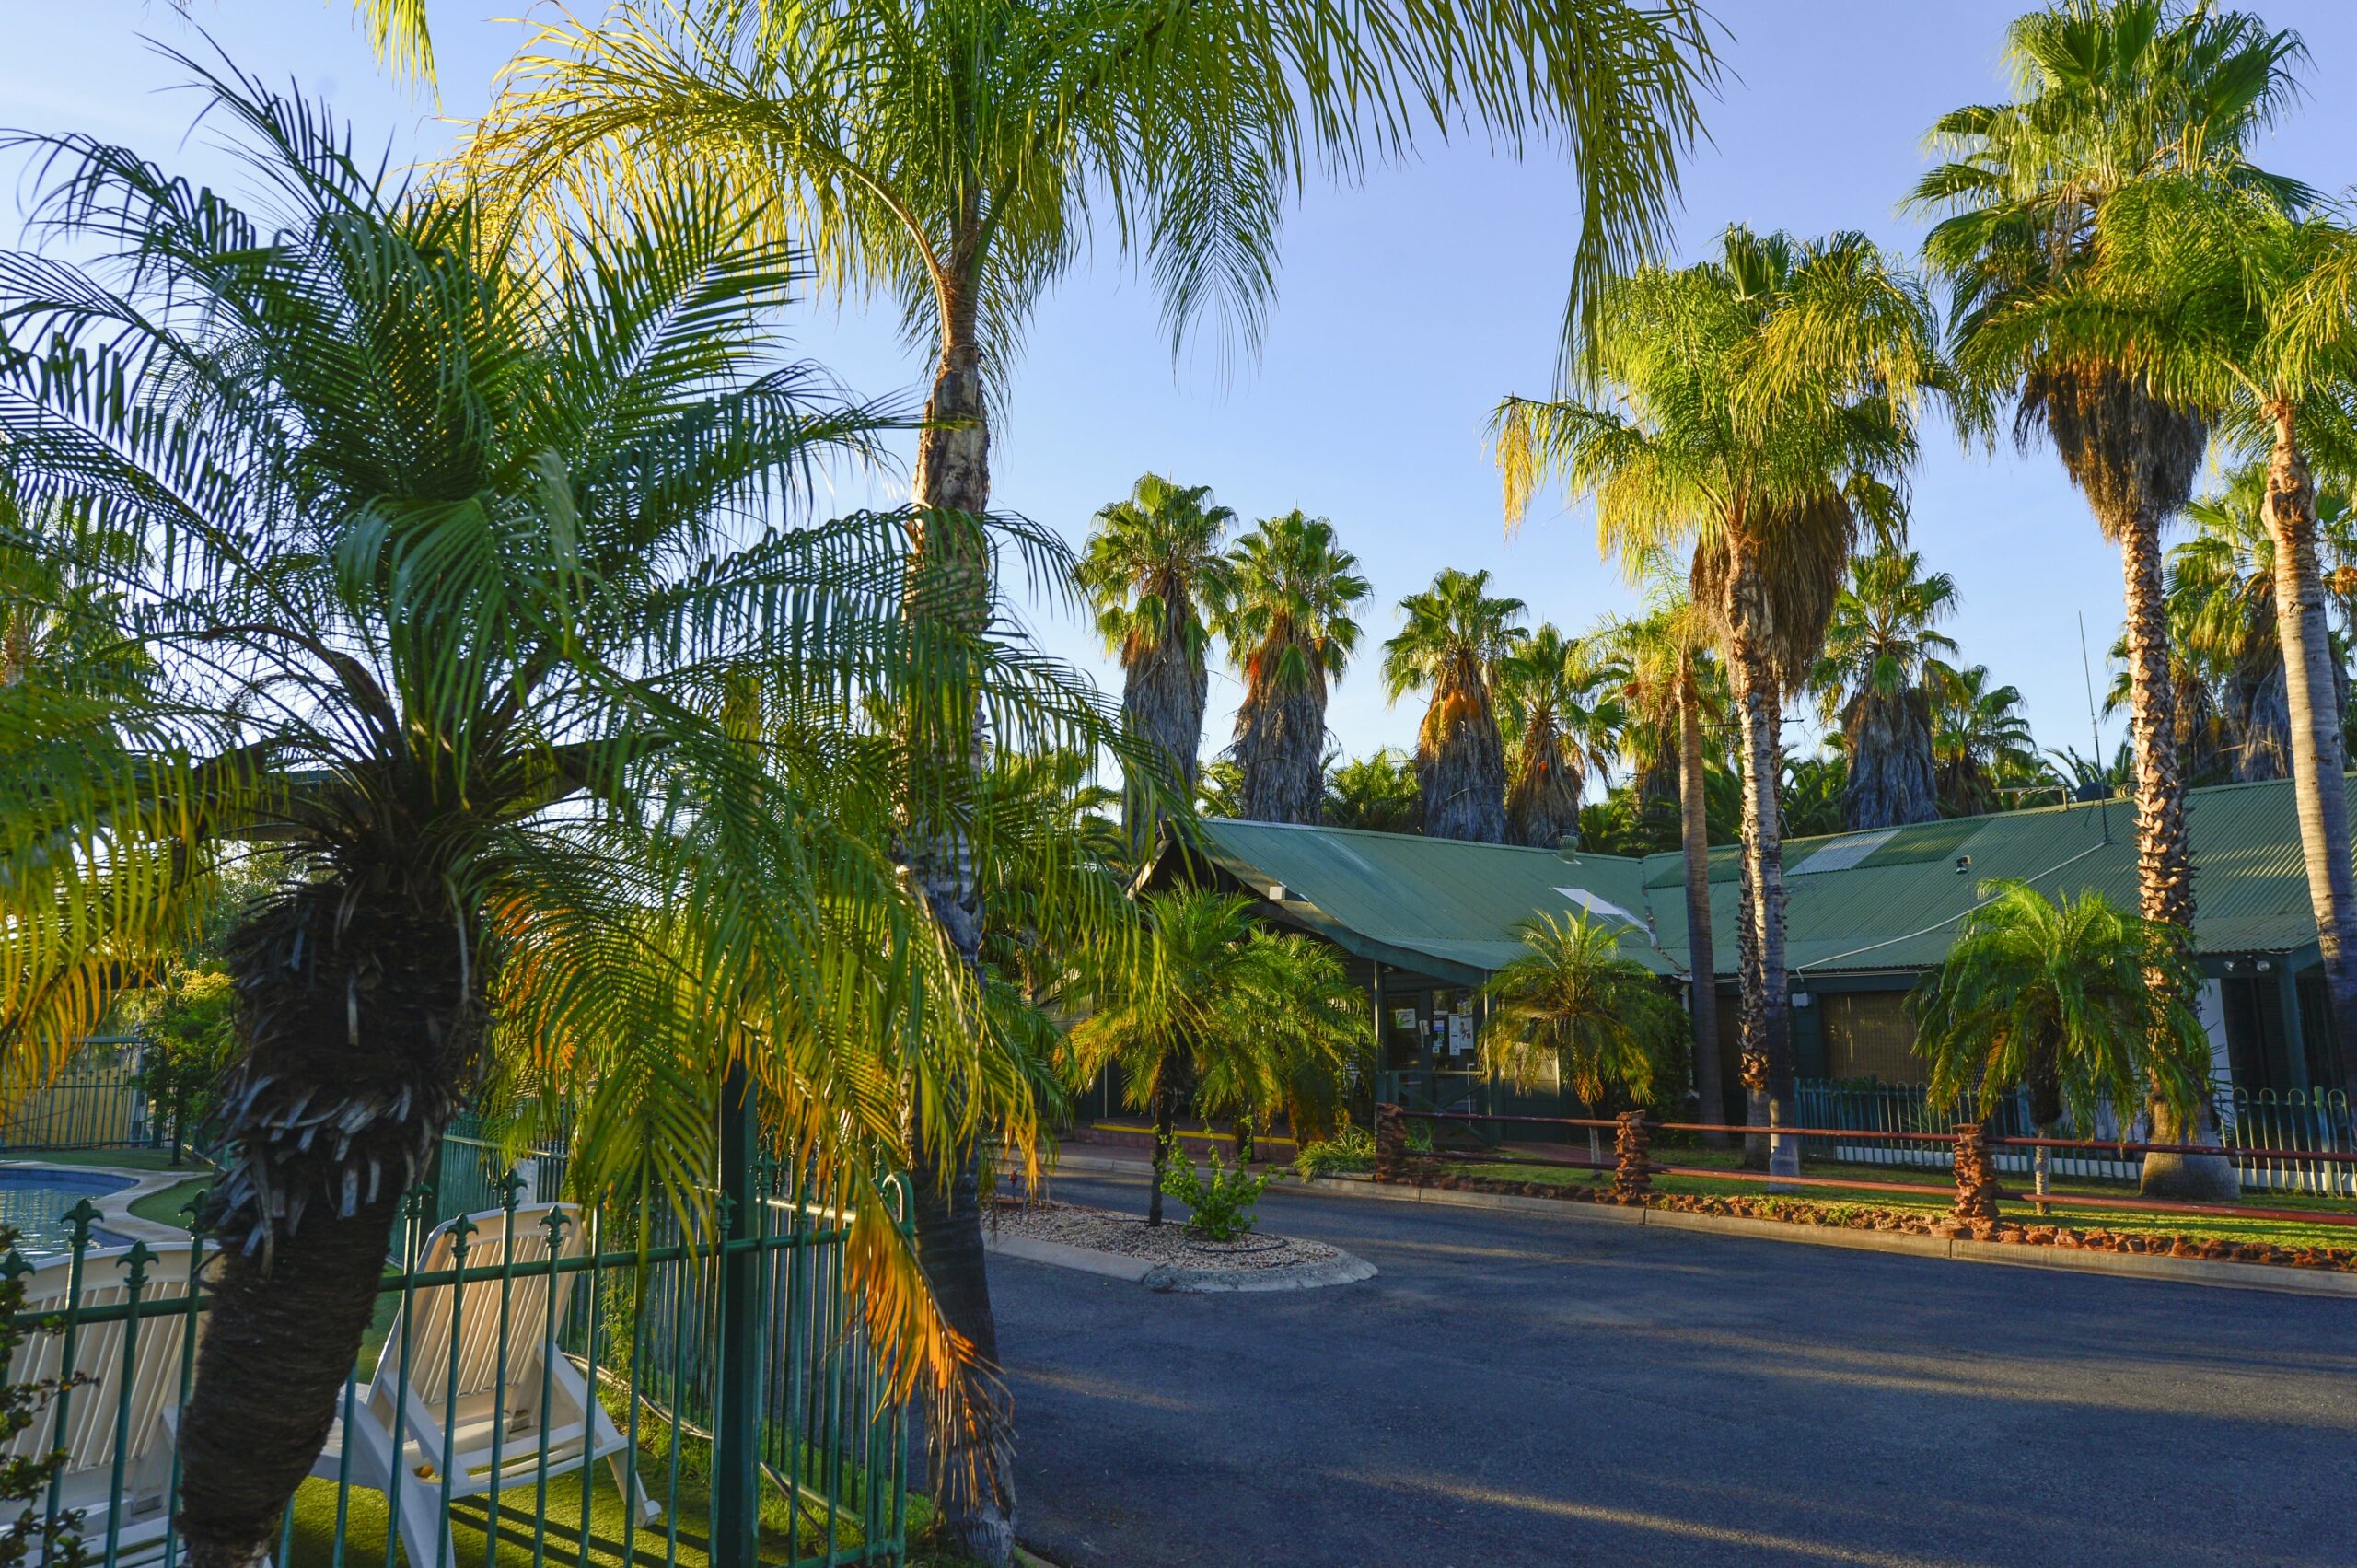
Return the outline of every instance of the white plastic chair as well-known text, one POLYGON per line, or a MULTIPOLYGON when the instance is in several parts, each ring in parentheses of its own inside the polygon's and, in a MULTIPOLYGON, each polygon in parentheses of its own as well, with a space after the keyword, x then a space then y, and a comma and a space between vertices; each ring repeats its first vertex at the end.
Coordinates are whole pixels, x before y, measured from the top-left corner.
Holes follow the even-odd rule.
MULTIPOLYGON (((103 1552, 110 1527, 116 1533, 117 1564, 126 1566, 161 1558, 169 1530, 172 1454, 189 1328, 188 1295, 194 1248, 185 1244, 150 1245, 135 1326, 122 1319, 77 1325, 72 1365, 64 1365, 65 1334, 39 1332, 24 1341, 6 1374, 12 1382, 49 1382, 76 1372, 89 1380, 65 1390, 63 1431, 54 1397, 33 1423, 0 1448, 0 1458, 37 1458, 62 1448, 67 1458, 58 1480, 58 1506, 85 1511, 78 1536, 94 1561, 103 1552), (113 1487, 119 1436, 123 1463, 120 1493, 113 1487)), ((130 1248, 110 1248, 84 1253, 79 1309, 120 1307, 131 1300, 126 1266, 130 1248)), ((57 1257, 25 1275, 24 1313, 62 1315, 74 1307, 71 1257, 57 1257)), ((46 1489, 35 1505, 46 1505, 46 1489)))
MULTIPOLYGON (((465 1262, 469 1271, 514 1263, 513 1275, 417 1289, 390 1330, 368 1385, 350 1394, 311 1474, 332 1481, 348 1473, 349 1483, 398 1495, 399 1529, 412 1568, 459 1568, 442 1506, 446 1477, 449 1499, 479 1495, 534 1481, 545 1463, 552 1478, 606 1458, 619 1485, 632 1487, 642 1519, 652 1522, 661 1511, 625 1467, 627 1442, 559 1344, 578 1273, 558 1273, 551 1310, 549 1214, 565 1215, 558 1259, 582 1256, 586 1227, 575 1204, 536 1204, 507 1211, 472 1213, 465 1262), (501 1291, 507 1286, 505 1381, 500 1379, 501 1291)), ((429 1234, 413 1267, 422 1273, 453 1270, 458 1262, 454 1219, 429 1234)))

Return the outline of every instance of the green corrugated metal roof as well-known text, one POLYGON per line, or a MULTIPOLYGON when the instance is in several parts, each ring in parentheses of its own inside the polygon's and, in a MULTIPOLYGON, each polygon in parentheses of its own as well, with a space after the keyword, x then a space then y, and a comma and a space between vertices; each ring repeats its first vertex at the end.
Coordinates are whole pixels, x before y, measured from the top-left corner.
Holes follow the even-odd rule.
POLYGON ((1621 950, 1666 973, 1670 968, 1641 923, 1648 917, 1642 861, 1586 854, 1569 861, 1553 851, 1463 842, 1416 836, 1214 819, 1205 822, 1206 849, 1221 868, 1264 897, 1271 885, 1284 888, 1283 913, 1357 954, 1466 982, 1497 969, 1521 950, 1512 927, 1536 912, 1573 912, 1583 906, 1564 889, 1573 889, 1623 911, 1639 924, 1623 926, 1621 950))
MULTIPOLYGON (((1689 966, 1681 858, 1674 852, 1636 860, 1585 854, 1569 862, 1553 852, 1341 830, 1213 819, 1205 825, 1213 859, 1248 886, 1284 885, 1286 914, 1357 953, 1462 980, 1495 969, 1518 950, 1511 926, 1531 912, 1578 908, 1563 889, 1576 889, 1628 912, 1651 928, 1623 932, 1622 949, 1662 971, 1689 966)), ((2096 889, 2131 908, 2134 902, 2133 804, 2119 801, 1927 823, 1887 832, 1794 841, 1787 846, 1788 966, 1820 972, 1927 968, 1944 958, 1956 923, 1979 902, 1978 884, 1991 877, 2023 877, 2048 890, 2096 889)), ((2289 782, 2191 790, 2187 805, 2195 862, 2196 945, 2204 955, 2297 950, 2316 941, 2289 782)), ((1713 963, 1719 974, 1732 976, 1736 960, 1733 850, 1713 851, 1713 963)))

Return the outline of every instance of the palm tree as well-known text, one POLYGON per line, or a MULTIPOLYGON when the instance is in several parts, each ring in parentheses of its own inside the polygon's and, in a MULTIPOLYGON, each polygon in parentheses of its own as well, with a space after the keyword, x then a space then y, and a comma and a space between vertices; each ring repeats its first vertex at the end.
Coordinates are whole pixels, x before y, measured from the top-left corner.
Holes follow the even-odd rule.
POLYGON ((1986 665, 1959 669, 1933 658, 1924 664, 1925 687, 1931 700, 1933 727, 1933 753, 1941 809, 1950 816, 1983 815, 2000 808, 2000 785, 2004 780, 2039 775, 2043 769, 2027 722, 2019 712, 2023 698, 2012 685, 1993 686, 1986 665))
MULTIPOLYGON (((41 138, 38 218, 96 261, 85 267, 15 253, 0 365, 0 452, 27 516, 73 511, 123 541, 110 633, 156 650, 148 679, 87 693, 25 682, 0 689, 0 1060, 11 1096, 41 1082, 127 984, 174 958, 243 860, 266 890, 237 910, 225 946, 240 997, 239 1060, 222 1097, 227 1165, 214 1194, 221 1272, 179 1446, 186 1494, 178 1525, 199 1568, 258 1561, 319 1446, 368 1322, 396 1209, 463 1099, 536 1083, 575 1098, 574 1181, 585 1198, 661 1195, 693 1222, 728 1075, 760 1085, 758 1109, 851 1214, 875 1331, 938 1394, 971 1393, 972 1355, 943 1324, 875 1186, 921 1144, 953 1149, 984 1126, 1028 1137, 1038 1114, 1020 1060, 968 970, 946 959, 889 851, 896 831, 955 816, 994 876, 1007 847, 967 778, 941 770, 913 796, 866 711, 974 701, 1014 733, 1089 757, 1121 737, 1093 702, 949 621, 908 610, 905 517, 795 524, 816 464, 872 450, 874 419, 812 401, 823 379, 776 361, 761 320, 799 283, 791 256, 691 193, 583 233, 565 257, 506 244, 467 197, 438 188, 388 194, 318 112, 189 63, 270 190, 269 221, 86 136, 41 138)), ((973 1400, 935 1413, 979 1443, 994 1434, 973 1400)), ((1062 569, 1049 541, 989 525, 990 535, 1062 569)))
MULTIPOLYGON (((1175 349, 1204 317, 1227 329, 1223 351, 1257 339, 1271 295, 1283 202, 1316 172, 1353 178, 1368 161, 1410 154, 1418 134, 1483 133, 1512 151, 1561 136, 1576 167, 1583 212, 1567 320, 1585 318, 1600 278, 1646 253, 1666 226, 1678 159, 1699 128, 1693 95, 1716 81, 1706 18, 1693 0, 1573 0, 1561 6, 1372 10, 1341 0, 1166 8, 1118 0, 691 0, 653 9, 623 0, 598 27, 559 14, 513 63, 464 157, 471 180, 560 238, 576 214, 703 182, 728 192, 761 234, 809 248, 819 281, 842 298, 887 294, 934 361, 912 477, 921 569, 979 627, 991 565, 963 521, 988 509, 990 427, 1009 397, 1014 359, 1029 316, 1105 227, 1124 258, 1152 277, 1175 349)), ((964 848, 954 832, 938 844, 910 840, 911 871, 970 963, 979 920, 964 848)), ((917 1217, 924 1249, 980 1259, 980 1207, 966 1172, 917 1217)), ((949 1543, 995 1566, 1012 1552, 1008 1511, 950 1503, 949 1543)), ((994 1340, 979 1278, 956 1291, 970 1339, 994 1340)), ((987 738, 942 724, 939 742, 979 753, 987 738)), ((929 748, 911 744, 912 769, 928 766, 929 748)), ((1294 808, 1315 813, 1314 784, 1294 808)))
MULTIPOLYGON (((2239 607, 2251 611, 2237 674, 2262 673, 2253 695, 2280 699, 2280 749, 2267 761, 2292 778, 2334 1031, 2345 1059, 2357 1050, 2357 883, 2344 791, 2346 674, 2332 641, 2323 555, 2329 542, 2310 464, 2318 448, 2346 446, 2348 376, 2357 366, 2357 236, 2333 215, 2293 216, 2281 192, 2201 168, 2148 178, 2122 190, 2101 213, 2088 290, 2104 308, 2095 316, 2169 393, 2222 420, 2230 444, 2249 460, 2222 498, 2234 516, 2207 518, 2256 547, 2241 552, 2254 568, 2247 593, 2235 594, 2222 579, 2217 632, 2233 641, 2239 607)), ((2213 563, 2223 579, 2235 563, 2231 555, 2213 563)))
POLYGON ((1836 738, 1830 738, 1824 750, 1818 756, 1786 756, 1779 786, 1779 810, 1785 834, 1794 838, 1827 836, 1845 831, 1850 764, 1836 738))
POLYGON ((1512 624, 1525 610, 1521 599, 1490 596, 1488 571, 1467 574, 1450 567, 1437 574, 1430 588, 1399 600, 1403 629, 1385 644, 1384 679, 1391 700, 1423 688, 1431 691, 1415 757, 1422 806, 1422 830, 1427 836, 1497 843, 1506 839, 1505 762, 1492 692, 1505 660, 1527 637, 1512 624))
POLYGON ((2175 681, 2182 710, 2178 715, 2180 750, 2191 770, 2205 708, 2214 711, 2223 744, 2217 748, 2233 781, 2254 782, 2284 778, 2290 770, 2290 700, 2277 624, 2275 548, 2260 516, 2265 495, 2265 471, 2248 467, 2231 477, 2223 494, 2193 500, 2185 513, 2195 532, 2168 552, 2164 603, 2169 634, 2181 670, 2175 681))
POLYGON ((1501 662, 1495 697, 1502 740, 1508 757, 1504 801, 1509 842, 1537 847, 1554 848, 1564 835, 1577 832, 1581 798, 1590 779, 1603 779, 1619 747, 1623 714, 1612 691, 1621 676, 1581 639, 1568 639, 1550 623, 1542 625, 1501 662))
POLYGON ((1411 759, 1387 748, 1333 770, 1328 774, 1322 820, 1330 826, 1395 833, 1414 833, 1419 830, 1420 794, 1411 759))
POLYGON ((1181 1104, 1192 1098, 1202 1109, 1251 1117, 1290 1107, 1313 1125, 1338 1103, 1344 1063, 1356 1056, 1368 1032, 1361 994, 1344 981, 1339 960, 1303 937, 1285 938, 1254 929, 1248 898, 1192 889, 1150 895, 1144 901, 1152 941, 1149 960, 1098 982, 1096 1011, 1070 1030, 1071 1076, 1084 1083, 1117 1063, 1131 1104, 1154 1117, 1155 1139, 1148 1224, 1163 1223, 1162 1180, 1176 1144, 1175 1124, 1181 1104))
POLYGON ((1215 607, 1215 623, 1245 680, 1232 749, 1243 774, 1236 815, 1253 820, 1309 824, 1319 819, 1328 740, 1325 718, 1329 691, 1356 648, 1360 629, 1351 611, 1371 590, 1353 553, 1338 547, 1331 522, 1295 511, 1260 521, 1234 550, 1230 598, 1215 607))
MULTIPOLYGON (((1743 1038, 1747 1078, 1769 1121, 1790 1124, 1793 1063, 1783 934, 1781 707, 1813 666, 1837 590, 1862 529, 1890 515, 1887 486, 1912 462, 1918 396, 1940 377, 1929 307, 1919 285, 1860 235, 1809 241, 1730 227, 1713 261, 1681 270, 1648 268, 1607 291, 1591 346, 1590 401, 1507 400, 1495 421, 1510 518, 1545 477, 1597 502, 1599 544, 1637 569, 1691 544, 1693 596, 1716 627, 1739 708, 1744 759, 1743 1038)), ((1772 1157, 1782 1174, 1797 1173, 1797 1144, 1777 1137, 1772 1157)))
MULTIPOLYGON (((2100 1111, 2134 1106, 2154 1084, 2184 1117, 2206 1085, 2211 1048, 2205 1031, 2182 1001, 2189 979, 2172 971, 2186 962, 2184 940, 2119 909, 2097 890, 2051 899, 2025 881, 1996 881, 1977 889, 1986 901, 1966 917, 1942 967, 1926 974, 1907 1003, 1917 1029, 1915 1051, 1930 1066, 1929 1100, 1945 1107, 1972 1096, 1984 1120, 2017 1087, 2027 1087, 2030 1117, 2040 1137, 2054 1138, 2065 1115, 2084 1134, 2095 1133, 2100 1111)), ((2049 1192, 2047 1149, 2035 1154, 2035 1192, 2049 1192)))
MULTIPOLYGON (((1198 779, 1200 745, 1207 690, 1205 607, 1224 600, 1230 566, 1220 546, 1234 512, 1212 503, 1208 486, 1180 487, 1151 472, 1138 479, 1130 497, 1099 509, 1092 536, 1074 570, 1074 581, 1098 611, 1097 628, 1125 670, 1123 711, 1152 753, 1164 759, 1168 776, 1165 786, 1191 798, 1198 779)), ((1156 816, 1145 793, 1132 788, 1124 809, 1134 854, 1155 842, 1156 816)))
POLYGON ((122 694, 150 673, 155 663, 143 644, 120 633, 128 609, 118 583, 137 563, 138 541, 73 525, 62 515, 38 522, 26 517, 0 485, 0 688, 28 683, 86 695, 122 694))
MULTIPOLYGON (((1547 912, 1517 923, 1515 930, 1526 950, 1507 961, 1483 987, 1490 1009, 1480 1040, 1483 1070, 1526 1088, 1546 1073, 1555 1074, 1592 1114, 1611 1088, 1620 1087, 1641 1105, 1651 1105, 1667 1090, 1673 1098, 1680 1086, 1671 1082, 1683 1019, 1657 977, 1636 961, 1620 955, 1615 924, 1580 913, 1567 919, 1547 912)), ((1590 1129, 1591 1159, 1601 1161, 1595 1131, 1590 1129)))
POLYGON ((1255 929, 1248 939, 1257 980, 1247 1010, 1253 1040, 1248 1050, 1225 1050, 1207 1056, 1195 1076, 1194 1100, 1202 1115, 1233 1117, 1238 1166, 1253 1158, 1253 1126, 1278 1112, 1283 1114, 1291 1135, 1301 1145, 1330 1137, 1348 1117, 1345 1103, 1352 1066, 1364 1067, 1373 1040, 1365 991, 1351 982, 1341 950, 1306 935, 1255 929))
MULTIPOLYGON (((1709 883, 1705 728, 1724 723, 1726 708, 1724 680, 1710 649, 1712 631, 1674 574, 1655 573, 1643 619, 1608 622, 1599 637, 1627 675, 1622 699, 1631 731, 1676 738, 1666 749, 1657 740, 1646 744, 1648 753, 1675 750, 1687 923, 1693 1074, 1703 1121, 1715 1123, 1724 1116, 1717 1019, 1717 986, 1709 883)), ((1724 1143, 1724 1133, 1704 1134, 1713 1147, 1724 1143)))
MULTIPOLYGON (((1985 406, 2014 399, 2017 438, 2046 431, 2107 538, 2121 546, 2132 683, 2141 912, 2147 919, 2189 932, 2194 908, 2181 777, 2177 767, 2159 534, 2164 522, 2186 505, 2209 432, 2195 402, 2165 395, 2142 350, 2129 350, 2087 288, 2107 203, 2139 181, 2195 174, 2220 179, 2287 206, 2305 197, 2305 189, 2253 168, 2243 149, 2295 95, 2293 68, 2305 53, 2295 34, 2269 31, 2255 16, 2178 0, 2068 0, 2014 21, 2007 52, 2020 87, 2015 102, 1956 110, 1936 123, 1932 136, 1953 156, 1918 183, 1910 204, 1948 214, 1926 236, 1926 258, 1952 285, 1951 335, 1959 369, 1985 406)), ((2145 1190, 2181 1197, 2230 1196, 2237 1183, 2223 1157, 2148 1158, 2145 1190)), ((2203 1101, 2189 1130, 2164 1121, 2170 1108, 2155 1094, 2156 1130, 2168 1141, 2215 1141, 2213 1116, 2203 1101)))
POLYGON ((1825 722, 1840 725, 1848 758, 1843 806, 1844 824, 1851 830, 1884 828, 1935 819, 1939 813, 1934 771, 1932 703, 1924 680, 1927 665, 1939 654, 1955 652, 1954 641, 1933 629, 1956 606, 1955 580, 1945 573, 1923 574, 1920 552, 1886 545, 1852 562, 1849 583, 1837 597, 1819 658, 1811 678, 1825 722))

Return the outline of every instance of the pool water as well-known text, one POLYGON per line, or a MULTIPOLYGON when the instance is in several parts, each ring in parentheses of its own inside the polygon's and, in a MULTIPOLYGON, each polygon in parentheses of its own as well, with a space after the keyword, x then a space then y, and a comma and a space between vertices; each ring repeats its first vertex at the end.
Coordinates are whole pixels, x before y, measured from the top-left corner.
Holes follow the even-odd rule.
MULTIPOLYGON (((16 1249, 30 1260, 64 1253, 71 1248, 71 1228, 63 1217, 78 1203, 135 1186, 136 1178, 20 1167, 0 1170, 0 1225, 13 1226, 20 1234, 16 1249)), ((92 1248, 127 1246, 129 1239, 94 1225, 89 1236, 92 1248)))

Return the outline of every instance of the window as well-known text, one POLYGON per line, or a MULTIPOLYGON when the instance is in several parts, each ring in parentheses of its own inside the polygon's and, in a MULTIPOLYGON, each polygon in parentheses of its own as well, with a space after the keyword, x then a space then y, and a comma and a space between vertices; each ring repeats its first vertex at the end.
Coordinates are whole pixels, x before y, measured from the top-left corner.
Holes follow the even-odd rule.
POLYGON ((1871 1078, 1891 1084, 1917 1084, 1924 1081, 1924 1068, 1913 1052, 1915 1028, 1904 1011, 1905 992, 1816 993, 1816 1005, 1820 1009, 1827 1051, 1827 1074, 1835 1079, 1871 1078))

